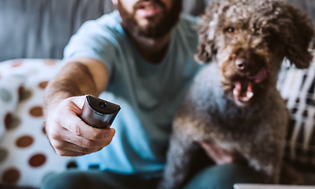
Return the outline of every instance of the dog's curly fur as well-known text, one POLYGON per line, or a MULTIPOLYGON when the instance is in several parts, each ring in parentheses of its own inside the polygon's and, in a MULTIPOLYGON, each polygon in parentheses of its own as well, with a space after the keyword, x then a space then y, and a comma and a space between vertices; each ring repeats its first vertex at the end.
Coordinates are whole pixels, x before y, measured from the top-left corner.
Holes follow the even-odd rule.
POLYGON ((203 68, 196 77, 178 111, 174 120, 173 131, 170 144, 165 174, 159 188, 180 188, 187 175, 191 158, 198 146, 197 141, 210 141, 215 143, 225 150, 237 150, 248 162, 250 166, 266 175, 266 181, 270 183, 278 183, 282 156, 285 143, 286 128, 289 115, 284 102, 276 88, 277 76, 282 62, 285 57, 298 68, 307 68, 313 58, 309 48, 314 35, 313 22, 299 9, 278 0, 221 0, 220 3, 211 3, 202 19, 201 26, 199 32, 199 45, 194 57, 201 63, 206 63, 214 59, 215 63, 211 63, 203 68))

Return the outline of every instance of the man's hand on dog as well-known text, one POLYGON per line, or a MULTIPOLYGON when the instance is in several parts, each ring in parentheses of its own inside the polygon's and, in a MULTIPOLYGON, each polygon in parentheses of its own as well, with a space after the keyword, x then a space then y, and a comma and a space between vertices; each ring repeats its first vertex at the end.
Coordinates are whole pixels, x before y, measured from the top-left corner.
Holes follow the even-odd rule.
POLYGON ((63 156, 79 156, 96 152, 100 150, 111 142, 115 132, 114 128, 106 129, 99 129, 92 127, 88 125, 84 122, 77 116, 81 113, 81 109, 85 100, 85 96, 80 96, 78 97, 71 97, 64 100, 60 102, 57 106, 50 110, 46 117, 45 123, 46 123, 45 129, 49 140, 52 146, 55 150, 58 155, 63 156))
POLYGON ((246 161, 238 152, 234 150, 230 151, 227 151, 223 149, 214 143, 212 142, 206 141, 208 142, 200 141, 199 143, 201 147, 205 150, 206 154, 217 164, 222 165, 220 164, 235 163, 245 163, 246 161))

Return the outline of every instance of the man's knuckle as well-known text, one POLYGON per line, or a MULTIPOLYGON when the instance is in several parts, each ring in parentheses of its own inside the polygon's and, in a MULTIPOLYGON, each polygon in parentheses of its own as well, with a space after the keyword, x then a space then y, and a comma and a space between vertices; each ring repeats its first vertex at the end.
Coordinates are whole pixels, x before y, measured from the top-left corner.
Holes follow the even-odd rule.
POLYGON ((89 148, 91 149, 86 149, 85 153, 89 154, 92 153, 97 152, 97 149, 93 148, 89 148))
POLYGON ((90 150, 86 153, 92 153, 100 151, 103 147, 101 148, 96 148, 88 149, 90 150))
POLYGON ((82 147, 86 148, 90 148, 94 147, 94 143, 92 141, 88 140, 84 140, 82 143, 82 147))
POLYGON ((84 151, 81 153, 88 154, 95 152, 93 148, 84 148, 84 151))
POLYGON ((91 140, 92 138, 92 140, 96 140, 101 139, 103 135, 102 134, 101 132, 92 132, 91 140))
POLYGON ((55 130, 54 130, 50 132, 50 137, 55 140, 59 140, 61 136, 61 134, 55 130))
POLYGON ((55 149, 62 150, 64 148, 64 144, 60 142, 58 142, 54 144, 55 149))
POLYGON ((66 152, 62 150, 56 150, 57 155, 62 156, 67 156, 67 152, 66 152))
POLYGON ((81 130, 78 124, 74 123, 72 126, 74 134, 76 134, 78 136, 82 136, 81 130))

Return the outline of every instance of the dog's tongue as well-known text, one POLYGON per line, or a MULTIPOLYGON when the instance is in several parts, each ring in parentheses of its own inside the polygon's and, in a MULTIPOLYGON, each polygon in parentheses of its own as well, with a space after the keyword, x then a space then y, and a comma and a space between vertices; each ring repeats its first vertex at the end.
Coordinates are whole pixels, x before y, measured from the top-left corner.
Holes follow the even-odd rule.
POLYGON ((263 81, 266 77, 267 76, 267 72, 265 68, 261 68, 256 75, 252 76, 248 76, 247 78, 254 81, 255 83, 259 83, 263 81))

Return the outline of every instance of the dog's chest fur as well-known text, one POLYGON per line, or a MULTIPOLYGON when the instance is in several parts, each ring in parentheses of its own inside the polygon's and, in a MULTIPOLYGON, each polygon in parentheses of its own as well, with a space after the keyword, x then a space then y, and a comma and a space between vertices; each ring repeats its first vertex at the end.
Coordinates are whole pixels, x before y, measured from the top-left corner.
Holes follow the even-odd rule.
POLYGON ((220 72, 216 63, 213 63, 203 68, 196 77, 189 90, 177 114, 174 124, 174 129, 178 132, 182 132, 189 133, 190 137, 197 141, 204 140, 212 140, 224 148, 238 148, 235 143, 236 141, 240 144, 244 142, 256 141, 266 137, 273 139, 280 136, 283 140, 283 134, 286 128, 288 116, 284 102, 276 88, 269 89, 258 101, 248 107, 239 107, 235 105, 233 101, 228 98, 224 92, 220 80, 220 72))

